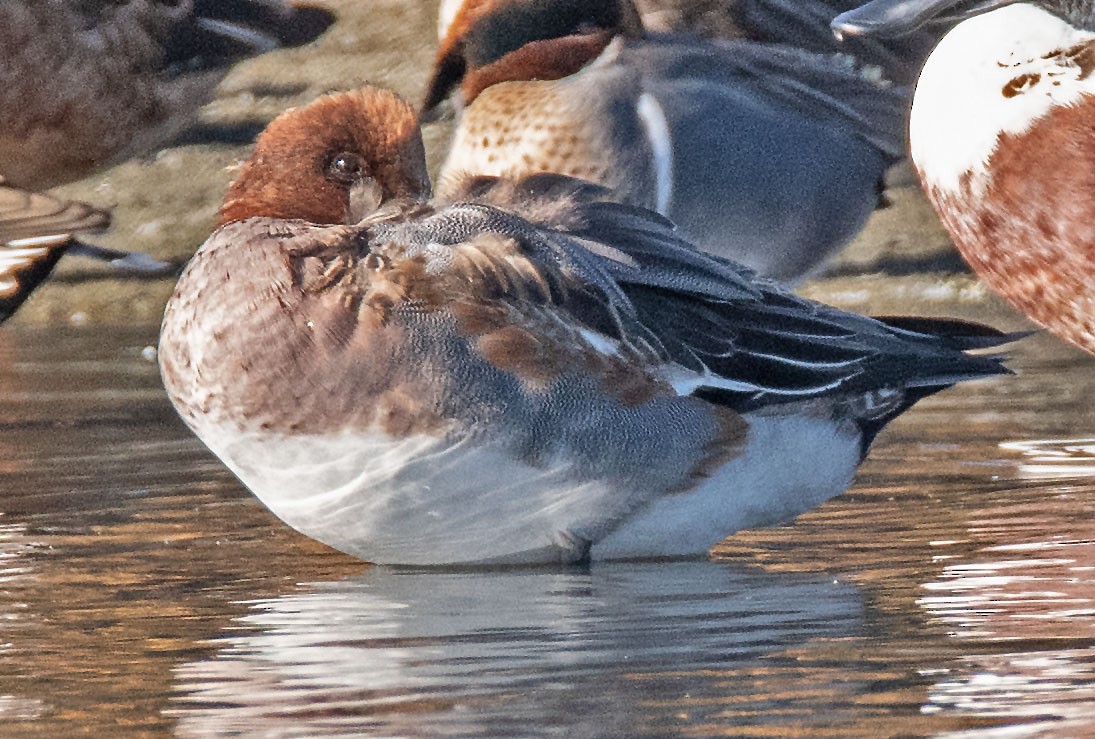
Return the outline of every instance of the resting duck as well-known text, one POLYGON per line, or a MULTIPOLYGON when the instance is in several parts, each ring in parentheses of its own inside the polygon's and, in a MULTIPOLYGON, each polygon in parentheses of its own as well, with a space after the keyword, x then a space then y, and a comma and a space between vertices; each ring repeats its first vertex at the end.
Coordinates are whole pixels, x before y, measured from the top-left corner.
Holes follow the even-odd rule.
POLYGON ((1050 0, 1020 4, 1010 0, 991 0, 974 4, 957 0, 879 0, 836 18, 833 28, 844 35, 899 33, 935 19, 970 16, 944 37, 927 61, 916 88, 909 129, 911 157, 924 188, 960 252, 986 283, 1026 315, 1067 341, 1095 354, 1095 178, 1095 126, 1095 2, 1050 0))
POLYGON ((690 37, 645 35, 631 0, 479 0, 466 2, 455 16, 440 47, 423 108, 430 114, 455 89, 460 118, 437 185, 441 195, 452 194, 469 174, 516 176, 544 171, 585 178, 611 188, 620 201, 653 209, 675 221, 703 250, 739 261, 765 275, 787 281, 802 280, 860 230, 879 202, 884 172, 903 155, 907 92, 841 56, 746 40, 710 41, 690 37))
MULTIPOLYGON (((828 28, 837 13, 857 6, 856 0, 642 0, 634 0, 634 6, 644 32, 657 34, 674 33, 713 38, 742 39, 759 42, 787 44, 804 50, 826 54, 850 54, 860 61, 881 68, 884 77, 900 84, 913 83, 923 61, 941 35, 936 28, 908 33, 899 38, 878 39, 863 37, 838 41, 828 28)), ((438 41, 444 43, 454 23, 465 24, 494 0, 443 0, 439 8, 438 41)), ((562 0, 546 0, 560 7, 562 0)))
POLYGON ((199 109, 235 61, 281 46, 299 45, 313 40, 329 26, 334 16, 321 8, 288 6, 279 0, 80 0, 5 0, 0 5, 0 191, 0 321, 5 320, 48 275, 63 253, 77 253, 109 262, 126 270, 158 275, 176 273, 176 267, 141 254, 103 248, 78 240, 77 234, 106 227, 110 215, 91 206, 34 191, 83 178, 113 164, 160 147, 193 122, 199 109))
POLYGON ((37 190, 80 179, 130 157, 149 153, 170 140, 193 122, 199 109, 235 62, 280 46, 307 43, 324 31, 334 18, 326 11, 309 7, 294 7, 277 0, 112 0, 5 0, 0 6, 0 142, 0 172, 11 186, 37 190))
POLYGON ((165 312, 158 351, 164 384, 182 419, 280 519, 307 535, 368 561, 403 564, 575 562, 579 560, 697 555, 737 529, 785 521, 846 489, 877 431, 916 401, 959 381, 1005 373, 1000 358, 964 353, 1010 339, 990 329, 956 321, 865 318, 801 298, 733 263, 698 252, 658 213, 609 201, 603 188, 551 173, 515 179, 472 177, 449 199, 431 199, 418 123, 410 107, 386 90, 370 89, 330 96, 282 115, 269 126, 227 193, 219 227, 190 261, 165 312))

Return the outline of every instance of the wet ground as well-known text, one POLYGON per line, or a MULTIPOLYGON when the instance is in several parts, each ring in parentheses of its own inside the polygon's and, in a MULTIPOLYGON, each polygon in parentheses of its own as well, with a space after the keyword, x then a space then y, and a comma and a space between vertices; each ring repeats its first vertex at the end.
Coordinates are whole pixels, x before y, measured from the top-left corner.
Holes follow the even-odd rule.
MULTIPOLYGON (((157 322, 171 284, 100 278, 72 259, 0 334, 0 734, 7 736, 319 736, 846 736, 1069 737, 1095 734, 1095 412, 1095 361, 1043 334, 1026 340, 1012 351, 1017 375, 964 385, 923 402, 882 433, 851 491, 784 527, 738 534, 717 548, 712 562, 606 565, 566 571, 430 572, 372 568, 295 534, 270 515, 182 426, 162 395, 154 361, 157 322)), ((417 98, 431 53, 434 4, 391 0, 330 2, 344 17, 315 48, 274 54, 233 71, 190 139, 148 160, 128 163, 63 192, 116 208, 115 228, 102 242, 182 259, 207 235, 222 191, 255 130, 284 107, 371 80, 417 98)), ((954 264, 946 239, 920 195, 898 176, 894 200, 827 276, 805 285, 807 294, 857 310, 965 316, 1011 329, 1027 325, 954 264)), ((446 132, 436 127, 426 133, 436 158, 446 132)))

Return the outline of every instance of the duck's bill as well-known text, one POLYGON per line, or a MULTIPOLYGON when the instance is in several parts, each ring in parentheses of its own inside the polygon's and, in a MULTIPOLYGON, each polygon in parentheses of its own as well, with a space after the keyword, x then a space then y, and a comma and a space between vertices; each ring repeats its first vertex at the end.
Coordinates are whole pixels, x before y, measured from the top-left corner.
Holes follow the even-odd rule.
POLYGON ((160 261, 143 252, 132 252, 107 248, 88 243, 73 237, 69 242, 68 253, 107 262, 115 268, 126 272, 153 277, 159 277, 177 275, 181 270, 180 263, 160 261))
POLYGON ((912 32, 929 23, 936 22, 953 23, 1021 0, 875 0, 864 5, 836 16, 830 24, 835 35, 839 38, 856 35, 898 36, 912 32))

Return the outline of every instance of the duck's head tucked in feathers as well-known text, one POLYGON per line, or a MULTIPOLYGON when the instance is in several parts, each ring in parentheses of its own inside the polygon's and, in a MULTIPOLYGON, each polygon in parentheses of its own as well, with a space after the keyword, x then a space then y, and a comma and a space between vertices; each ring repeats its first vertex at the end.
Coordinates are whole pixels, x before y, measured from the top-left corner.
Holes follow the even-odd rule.
POLYGON ((368 91, 333 96, 291 113, 271 128, 230 196, 236 205, 188 266, 165 313, 158 356, 169 398, 198 435, 278 516, 308 535, 368 560, 401 563, 533 562, 700 553, 734 529, 786 519, 844 490, 874 433, 914 401, 956 382, 1005 372, 999 358, 964 353, 1008 338, 958 324, 878 321, 813 303, 762 280, 737 264, 700 253, 657 213, 604 200, 604 189, 555 174, 467 180, 452 200, 421 202, 416 173, 424 171, 420 149, 394 130, 410 123, 393 97, 368 91), (325 186, 306 208, 278 200, 296 198, 302 183, 325 177, 322 164, 347 145, 341 120, 360 126, 362 171, 376 180, 376 211, 347 226, 351 195, 325 186), (308 155, 281 146, 280 137, 309 139, 308 155))
POLYGON ((302 109, 290 111, 276 118, 259 138, 254 151, 230 187, 218 220, 221 225, 254 216, 304 220, 318 224, 352 223, 376 210, 382 202, 397 198, 423 199, 429 196, 430 186, 420 129, 412 108, 392 93, 375 87, 356 92, 327 96, 302 109))

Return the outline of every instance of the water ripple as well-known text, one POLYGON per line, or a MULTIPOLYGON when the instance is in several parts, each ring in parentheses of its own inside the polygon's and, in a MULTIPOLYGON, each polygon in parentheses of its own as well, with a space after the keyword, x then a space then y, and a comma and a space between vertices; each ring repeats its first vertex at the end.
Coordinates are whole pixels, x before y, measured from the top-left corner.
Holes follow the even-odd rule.
POLYGON ((1018 467, 1022 477, 1028 479, 1082 478, 1095 476, 1095 438, 1078 438, 1076 439, 1059 439, 1011 441, 1001 443, 999 448, 1019 453, 1026 458, 1018 467))

